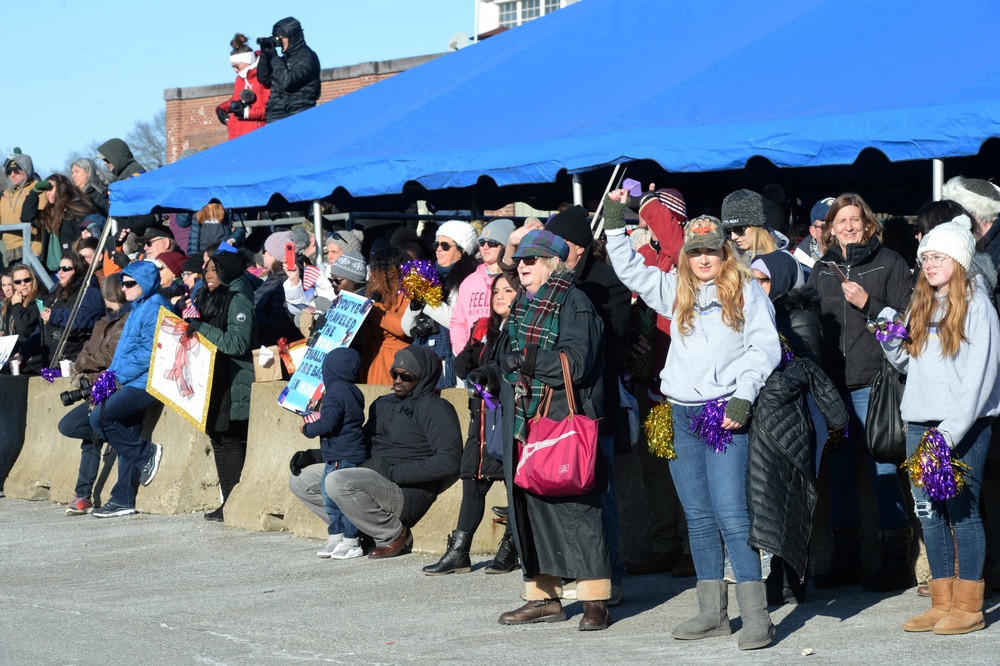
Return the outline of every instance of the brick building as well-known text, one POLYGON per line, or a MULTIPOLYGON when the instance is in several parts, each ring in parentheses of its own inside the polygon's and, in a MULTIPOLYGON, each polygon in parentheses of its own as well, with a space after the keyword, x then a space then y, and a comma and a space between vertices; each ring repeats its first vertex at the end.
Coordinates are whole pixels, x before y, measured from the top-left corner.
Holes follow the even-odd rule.
MULTIPOLYGON (((220 123, 215 112, 216 106, 230 98, 233 91, 233 81, 218 84, 184 88, 171 88, 164 91, 166 106, 166 150, 168 163, 175 161, 183 150, 214 146, 227 140, 227 127, 220 123)), ((323 103, 417 66, 434 59, 444 54, 428 55, 325 69, 321 71, 321 95, 318 103, 323 103)))

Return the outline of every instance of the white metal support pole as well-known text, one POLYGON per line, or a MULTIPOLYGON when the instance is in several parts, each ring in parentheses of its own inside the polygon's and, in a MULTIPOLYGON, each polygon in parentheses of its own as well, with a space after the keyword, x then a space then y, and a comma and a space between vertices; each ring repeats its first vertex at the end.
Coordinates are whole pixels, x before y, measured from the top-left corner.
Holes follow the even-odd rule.
POLYGON ((573 201, 574 205, 583 205, 583 191, 581 179, 579 174, 573 174, 572 181, 573 201))
POLYGON ((323 237, 322 222, 323 220, 320 202, 317 200, 313 202, 313 214, 315 241, 317 249, 315 263, 317 268, 324 273, 324 266, 323 266, 325 255, 323 250, 325 249, 325 242, 323 237))
POLYGON ((944 167, 942 159, 932 159, 932 198, 934 201, 938 201, 942 199, 942 190, 944 182, 944 167))

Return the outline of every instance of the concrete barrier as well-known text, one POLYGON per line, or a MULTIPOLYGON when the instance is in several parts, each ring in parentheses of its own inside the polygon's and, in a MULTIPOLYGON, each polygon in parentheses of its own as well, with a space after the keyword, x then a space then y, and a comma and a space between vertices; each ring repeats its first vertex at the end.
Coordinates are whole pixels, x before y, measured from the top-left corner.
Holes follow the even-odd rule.
MULTIPOLYGON (((80 458, 80 441, 66 439, 58 432, 57 423, 71 408, 63 407, 58 394, 72 388, 68 379, 58 378, 51 385, 39 376, 29 379, 27 414, 24 445, 3 487, 7 495, 17 498, 69 503, 74 497, 80 458)), ((220 501, 217 475, 208 437, 191 426, 173 411, 158 406, 150 410, 145 421, 144 435, 163 446, 163 457, 156 481, 148 487, 140 487, 136 507, 141 512, 160 514, 188 513, 217 507, 220 501)), ((117 475, 112 456, 103 460, 95 497, 106 502, 117 475)))

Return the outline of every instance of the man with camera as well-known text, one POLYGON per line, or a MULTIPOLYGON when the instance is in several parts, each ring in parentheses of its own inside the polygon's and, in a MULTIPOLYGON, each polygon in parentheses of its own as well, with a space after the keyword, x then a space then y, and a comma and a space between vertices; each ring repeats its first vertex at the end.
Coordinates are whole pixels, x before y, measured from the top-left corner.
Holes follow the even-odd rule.
POLYGON ((257 42, 262 51, 257 69, 257 79, 265 86, 270 88, 270 95, 267 101, 265 119, 268 124, 315 106, 320 95, 320 64, 315 52, 306 45, 301 25, 297 19, 289 16, 275 24, 271 36, 258 38, 257 42), (282 57, 277 55, 277 47, 282 48, 282 57))

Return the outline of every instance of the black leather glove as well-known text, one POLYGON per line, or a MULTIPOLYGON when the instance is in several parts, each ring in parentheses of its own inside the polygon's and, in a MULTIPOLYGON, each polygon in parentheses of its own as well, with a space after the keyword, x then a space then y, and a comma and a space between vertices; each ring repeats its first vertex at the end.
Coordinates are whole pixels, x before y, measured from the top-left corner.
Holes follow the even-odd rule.
POLYGON ((291 472, 294 476, 299 476, 303 468, 319 463, 318 456, 319 450, 313 449, 309 450, 299 451, 293 454, 289 464, 291 472))
POLYGON ((185 320, 188 325, 187 329, 189 334, 196 333, 201 323, 202 323, 200 319, 194 318, 187 318, 185 320))
POLYGON ((423 308, 424 304, 420 301, 415 299, 411 299, 408 307, 410 311, 419 312, 423 308))
POLYGON ((228 124, 228 113, 222 108, 217 106, 216 110, 217 116, 220 122, 225 125, 228 124))
POLYGON ((230 103, 230 113, 235 114, 238 118, 242 118, 246 104, 240 100, 232 100, 230 103))
POLYGON ((501 356, 499 360, 499 364, 502 371, 506 374, 510 374, 519 371, 523 364, 525 359, 525 356, 523 350, 522 351, 510 352, 501 356))
POLYGON ((498 374, 493 367, 487 366, 483 366, 470 371, 467 378, 467 384, 480 386, 488 393, 493 396, 498 396, 500 389, 499 383, 500 379, 498 374))
POLYGON ((261 43, 261 54, 268 57, 276 56, 276 45, 273 39, 269 39, 261 43))
POLYGON ((411 337, 418 338, 432 335, 437 333, 440 329, 438 323, 436 322, 427 315, 422 313, 416 318, 414 323, 411 328, 411 337))

